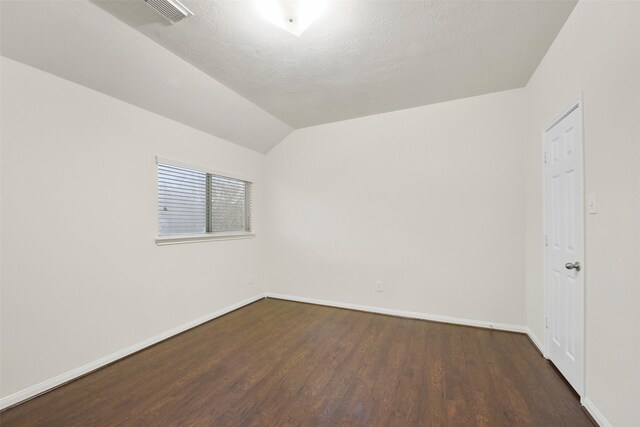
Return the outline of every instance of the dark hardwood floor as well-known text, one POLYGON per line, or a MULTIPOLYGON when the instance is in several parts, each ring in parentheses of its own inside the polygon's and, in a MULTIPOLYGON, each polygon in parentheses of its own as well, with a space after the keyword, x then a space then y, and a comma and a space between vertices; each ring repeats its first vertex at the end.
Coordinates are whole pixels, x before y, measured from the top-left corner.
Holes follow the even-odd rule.
POLYGON ((338 426, 592 426, 574 394, 546 360, 541 357, 525 335, 379 315, 266 298, 154 346, 48 393, 5 411, 0 416, 2 427, 35 425, 50 426, 338 426))

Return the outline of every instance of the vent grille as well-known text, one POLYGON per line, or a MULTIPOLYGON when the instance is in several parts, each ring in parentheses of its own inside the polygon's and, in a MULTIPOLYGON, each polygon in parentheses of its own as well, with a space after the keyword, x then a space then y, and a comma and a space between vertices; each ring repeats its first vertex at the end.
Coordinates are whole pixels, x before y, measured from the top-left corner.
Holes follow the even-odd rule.
POLYGON ((145 0, 145 4, 146 3, 167 19, 172 23, 174 23, 194 15, 186 6, 176 0, 145 0))

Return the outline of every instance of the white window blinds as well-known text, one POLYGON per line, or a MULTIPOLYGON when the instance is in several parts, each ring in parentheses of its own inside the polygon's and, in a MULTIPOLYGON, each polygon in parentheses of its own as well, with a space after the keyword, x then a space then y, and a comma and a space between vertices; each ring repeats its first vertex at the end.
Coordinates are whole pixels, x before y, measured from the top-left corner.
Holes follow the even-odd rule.
POLYGON ((190 168, 168 164, 158 162, 158 230, 159 236, 168 236, 213 234, 248 233, 252 232, 251 221, 251 182, 218 175, 190 168))

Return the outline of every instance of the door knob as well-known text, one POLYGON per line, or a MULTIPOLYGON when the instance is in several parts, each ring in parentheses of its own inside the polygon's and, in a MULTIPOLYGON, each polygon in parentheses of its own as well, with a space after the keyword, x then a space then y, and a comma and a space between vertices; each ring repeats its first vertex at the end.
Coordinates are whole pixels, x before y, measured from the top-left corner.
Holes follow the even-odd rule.
POLYGON ((570 270, 573 269, 574 269, 579 272, 581 269, 580 263, 576 261, 577 262, 571 263, 567 263, 565 264, 565 268, 570 270))

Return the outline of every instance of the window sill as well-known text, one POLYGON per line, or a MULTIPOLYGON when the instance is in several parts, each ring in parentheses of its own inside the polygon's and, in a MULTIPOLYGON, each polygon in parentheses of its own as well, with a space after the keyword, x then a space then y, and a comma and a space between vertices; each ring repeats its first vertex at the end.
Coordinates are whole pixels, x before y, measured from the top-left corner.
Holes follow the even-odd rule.
POLYGON ((157 246, 191 243, 197 243, 211 241, 245 239, 256 237, 254 233, 246 232, 240 232, 238 233, 225 233, 189 235, 165 236, 159 236, 155 239, 157 246))

